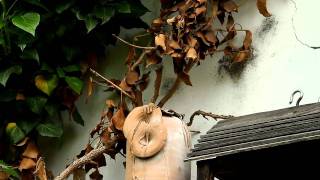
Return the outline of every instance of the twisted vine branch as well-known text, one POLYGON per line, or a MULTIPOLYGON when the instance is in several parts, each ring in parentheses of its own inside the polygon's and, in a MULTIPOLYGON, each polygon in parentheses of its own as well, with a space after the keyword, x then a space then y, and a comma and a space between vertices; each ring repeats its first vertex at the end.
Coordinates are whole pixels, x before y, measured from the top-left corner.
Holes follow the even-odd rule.
POLYGON ((214 114, 210 112, 205 112, 201 110, 197 110, 199 111, 196 111, 191 115, 190 120, 187 124, 187 126, 191 126, 194 120, 194 117, 198 115, 202 115, 205 119, 208 119, 207 116, 212 118, 216 120, 219 119, 228 119, 233 117, 235 116, 229 115, 220 115, 214 114))

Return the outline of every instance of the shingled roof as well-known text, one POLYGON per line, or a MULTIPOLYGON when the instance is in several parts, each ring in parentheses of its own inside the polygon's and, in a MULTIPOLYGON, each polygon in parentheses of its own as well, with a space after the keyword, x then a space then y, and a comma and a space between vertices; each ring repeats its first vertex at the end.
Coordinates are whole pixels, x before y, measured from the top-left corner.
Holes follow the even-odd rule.
POLYGON ((204 135, 199 138, 198 142, 189 154, 187 160, 203 160, 242 152, 255 150, 303 141, 318 139, 320 139, 320 103, 315 103, 272 111, 236 117, 220 121, 204 135))

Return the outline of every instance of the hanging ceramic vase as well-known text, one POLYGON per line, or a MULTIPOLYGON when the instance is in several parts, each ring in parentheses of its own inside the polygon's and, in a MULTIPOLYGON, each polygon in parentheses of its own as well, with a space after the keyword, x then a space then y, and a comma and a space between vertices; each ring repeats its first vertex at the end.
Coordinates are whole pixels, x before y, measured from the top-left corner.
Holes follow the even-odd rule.
POLYGON ((190 180, 190 163, 184 161, 190 148, 190 134, 184 122, 180 119, 176 117, 163 116, 160 108, 156 107, 153 105, 144 105, 146 106, 137 107, 130 112, 125 121, 123 129, 124 134, 127 139, 126 173, 124 178, 127 180, 190 180))

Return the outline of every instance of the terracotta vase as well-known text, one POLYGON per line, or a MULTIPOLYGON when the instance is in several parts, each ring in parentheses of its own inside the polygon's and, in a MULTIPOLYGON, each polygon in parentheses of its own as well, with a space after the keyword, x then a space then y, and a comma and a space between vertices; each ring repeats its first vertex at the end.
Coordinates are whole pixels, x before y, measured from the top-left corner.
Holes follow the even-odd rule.
POLYGON ((138 107, 131 111, 126 120, 123 128, 124 134, 127 139, 126 173, 124 178, 127 180, 190 180, 190 163, 184 161, 191 145, 190 134, 184 122, 178 118, 172 117, 162 116, 161 109, 147 104, 146 106, 138 107))

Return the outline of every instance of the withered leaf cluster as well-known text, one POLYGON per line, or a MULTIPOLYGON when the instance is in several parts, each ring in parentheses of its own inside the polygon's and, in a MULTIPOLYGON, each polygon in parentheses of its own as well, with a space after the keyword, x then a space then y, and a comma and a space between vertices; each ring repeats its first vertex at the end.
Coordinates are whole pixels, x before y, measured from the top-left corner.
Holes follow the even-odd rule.
MULTIPOLYGON (((161 62, 160 56, 168 55, 172 58, 175 72, 187 85, 192 85, 188 73, 188 72, 193 64, 200 64, 200 61, 205 59, 207 55, 211 55, 217 51, 222 51, 217 48, 226 43, 227 44, 224 49, 225 56, 231 56, 232 62, 243 62, 249 58, 251 52, 252 34, 249 30, 237 29, 233 14, 238 12, 239 6, 232 0, 183 0, 169 8, 163 9, 162 8, 160 17, 154 20, 149 31, 154 35, 154 43, 157 48, 149 53, 148 64, 157 63, 161 62), (245 32, 245 36, 242 47, 237 47, 229 43, 236 36, 239 31, 245 32)), ((258 0, 257 5, 259 12, 265 16, 270 16, 270 14, 267 10, 266 5, 266 0, 258 0)))
MULTIPOLYGON (((107 91, 117 91, 121 99, 117 102, 109 98, 105 104, 106 108, 101 115, 101 121, 90 133, 91 138, 98 137, 103 145, 111 145, 106 154, 114 158, 117 153, 125 153, 125 147, 126 141, 122 132, 123 125, 126 117, 132 108, 143 105, 142 95, 144 91, 149 83, 149 76, 150 72, 145 73, 140 69, 142 65, 147 68, 153 65, 156 76, 154 84, 154 94, 150 102, 156 102, 160 90, 162 75, 162 65, 163 57, 167 56, 171 57, 173 66, 178 79, 188 85, 192 85, 190 76, 188 74, 193 65, 199 65, 208 55, 212 55, 216 52, 224 52, 224 58, 233 63, 243 63, 251 56, 252 34, 250 30, 242 29, 241 25, 237 24, 233 16, 238 12, 239 7, 234 0, 182 0, 178 1, 172 1, 170 5, 164 5, 159 18, 154 19, 148 32, 153 37, 152 46, 147 47, 137 54, 136 48, 141 48, 141 46, 131 45, 125 63, 128 69, 126 75, 120 80, 111 79, 110 82, 101 81, 100 83, 106 83, 108 87, 107 91), (241 44, 237 46, 232 43, 237 34, 243 35, 243 40, 241 44), (131 106, 126 103, 132 102, 131 106)), ((92 161, 92 164, 85 165, 84 169, 86 173, 91 169, 97 169, 90 175, 98 179, 103 177, 98 170, 99 167, 106 165, 103 154, 92 161)), ((271 15, 267 10, 266 5, 266 0, 257 0, 257 6, 260 13, 267 17, 271 15)), ((94 148, 90 144, 78 155, 78 159, 90 152, 94 148)), ((92 95, 93 81, 91 78, 89 84, 88 96, 92 95)))

